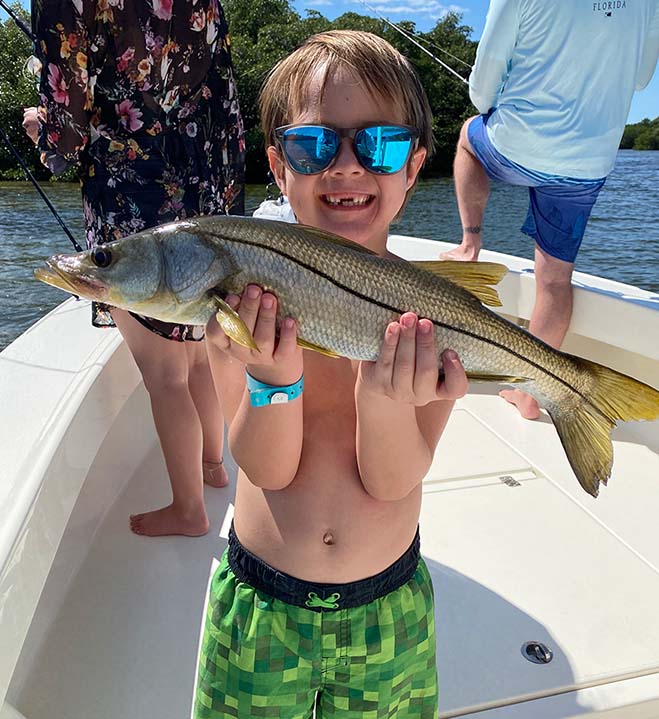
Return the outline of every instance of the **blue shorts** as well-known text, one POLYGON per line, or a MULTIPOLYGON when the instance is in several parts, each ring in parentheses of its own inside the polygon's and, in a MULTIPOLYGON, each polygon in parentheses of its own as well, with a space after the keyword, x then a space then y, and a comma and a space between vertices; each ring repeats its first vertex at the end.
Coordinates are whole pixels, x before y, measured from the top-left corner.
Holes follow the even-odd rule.
POLYGON ((550 256, 567 262, 574 263, 583 237, 588 219, 606 178, 591 180, 552 175, 528 169, 509 160, 499 153, 491 142, 486 129, 488 115, 480 115, 473 119, 468 126, 468 138, 474 153, 491 179, 511 184, 529 187, 530 202, 527 217, 520 231, 533 238, 539 247, 550 256))

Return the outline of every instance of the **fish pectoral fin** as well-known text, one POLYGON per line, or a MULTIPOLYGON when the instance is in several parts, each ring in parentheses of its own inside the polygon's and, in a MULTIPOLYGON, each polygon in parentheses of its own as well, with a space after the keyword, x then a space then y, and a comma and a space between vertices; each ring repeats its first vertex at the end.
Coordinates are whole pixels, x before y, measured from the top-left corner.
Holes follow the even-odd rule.
POLYGON ((486 262, 473 262, 432 260, 430 261, 414 261, 410 263, 415 266, 445 279, 459 286, 468 291, 488 306, 502 306, 498 293, 491 285, 497 285, 509 270, 506 266, 498 263, 486 262))
POLYGON ((304 349, 311 350, 319 353, 326 356, 339 359, 340 355, 322 346, 315 344, 303 339, 298 337, 297 340, 297 344, 304 349))
POLYGON ((215 299, 218 305, 218 310, 216 314, 216 319, 227 336, 238 344, 249 349, 255 350, 261 352, 252 334, 236 311, 231 308, 224 300, 216 296, 215 299))
POLYGON ((529 381, 529 378, 517 376, 492 374, 475 372, 466 372, 469 381, 474 382, 489 382, 511 384, 524 383, 529 381))

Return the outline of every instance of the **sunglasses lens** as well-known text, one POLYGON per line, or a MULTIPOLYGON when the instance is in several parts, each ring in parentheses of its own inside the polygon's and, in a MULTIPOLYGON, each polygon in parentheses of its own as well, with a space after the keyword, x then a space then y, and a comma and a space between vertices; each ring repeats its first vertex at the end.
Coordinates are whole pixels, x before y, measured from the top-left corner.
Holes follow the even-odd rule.
POLYGON ((301 174, 312 174, 321 172, 329 166, 336 155, 339 147, 339 138, 336 132, 328 128, 317 126, 299 126, 285 130, 281 138, 282 147, 288 162, 294 171, 301 174))
POLYGON ((404 127, 392 126, 375 126, 362 129, 355 135, 355 149, 362 165, 369 171, 379 174, 392 174, 401 170, 408 159, 413 141, 412 133, 404 127))

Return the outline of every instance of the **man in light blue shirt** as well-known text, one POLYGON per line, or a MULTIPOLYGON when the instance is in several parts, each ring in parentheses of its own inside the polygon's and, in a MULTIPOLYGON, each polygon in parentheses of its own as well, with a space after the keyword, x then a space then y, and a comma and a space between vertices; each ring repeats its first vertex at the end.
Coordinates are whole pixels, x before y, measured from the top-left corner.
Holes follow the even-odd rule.
MULTIPOLYGON (((462 244, 441 256, 445 259, 476 260, 481 247, 481 227, 491 179, 529 187, 530 206, 522 231, 535 239, 536 300, 529 327, 531 332, 553 346, 559 348, 567 332, 572 312, 571 275, 588 218, 606 178, 613 168, 634 92, 650 82, 659 56, 659 0, 492 0, 470 79, 470 97, 481 114, 468 120, 461 130, 454 166, 456 192, 463 231, 462 244)), ((537 402, 517 389, 500 393, 515 404, 525 418, 539 417, 537 402)))

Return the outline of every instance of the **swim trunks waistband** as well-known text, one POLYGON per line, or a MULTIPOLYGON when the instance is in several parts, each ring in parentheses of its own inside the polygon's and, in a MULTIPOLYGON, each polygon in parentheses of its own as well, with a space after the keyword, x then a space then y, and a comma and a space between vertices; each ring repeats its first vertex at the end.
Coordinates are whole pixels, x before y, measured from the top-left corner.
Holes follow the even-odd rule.
POLYGON ((288 604, 309 609, 317 612, 351 608, 365 605, 394 591, 404 585, 413 577, 420 559, 420 538, 418 530, 410 546, 402 556, 386 569, 376 575, 358 581, 345 584, 332 584, 308 582, 289 575, 271 567, 240 544, 232 526, 229 532, 227 555, 229 566, 238 579, 267 594, 288 604))

